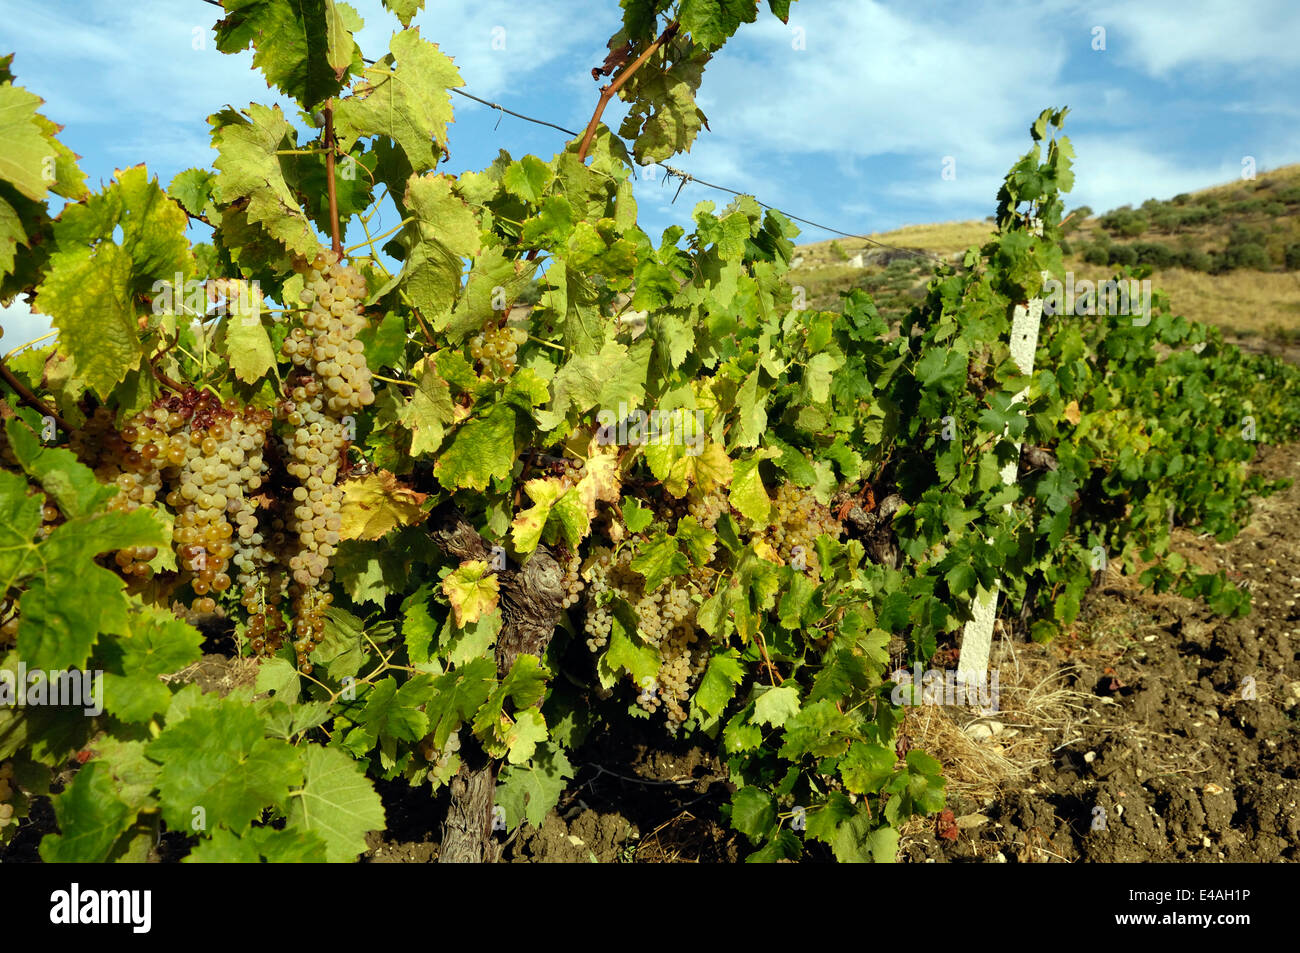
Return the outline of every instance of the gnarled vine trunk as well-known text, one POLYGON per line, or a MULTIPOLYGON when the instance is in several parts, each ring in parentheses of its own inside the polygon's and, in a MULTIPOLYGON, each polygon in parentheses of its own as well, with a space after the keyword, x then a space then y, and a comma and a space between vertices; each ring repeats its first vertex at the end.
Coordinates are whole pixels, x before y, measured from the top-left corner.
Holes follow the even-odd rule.
MULTIPOLYGON (((505 677, 520 654, 531 654, 541 658, 554 632, 561 611, 563 570, 545 546, 540 546, 523 565, 497 570, 503 623, 497 639, 495 654, 498 677, 505 677)), ((451 802, 444 824, 439 862, 452 863, 496 862, 500 846, 492 839, 492 813, 498 763, 476 746, 465 752, 462 767, 450 784, 451 802)), ((456 508, 448 507, 435 516, 430 537, 446 554, 462 560, 482 560, 493 564, 494 550, 456 508)))

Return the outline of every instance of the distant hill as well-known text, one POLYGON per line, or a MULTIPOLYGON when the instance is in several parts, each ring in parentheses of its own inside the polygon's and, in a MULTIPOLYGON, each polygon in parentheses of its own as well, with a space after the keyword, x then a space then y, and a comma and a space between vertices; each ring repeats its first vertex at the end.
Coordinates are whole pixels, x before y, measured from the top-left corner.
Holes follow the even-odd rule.
MULTIPOLYGON (((1105 278, 1116 264, 1150 264, 1154 286, 1168 293, 1177 312, 1195 320, 1216 324, 1243 342, 1300 345, 1300 167, 1299 163, 1260 174, 1255 180, 1225 183, 1163 201, 1152 199, 1135 208, 1127 206, 1097 215, 1087 206, 1074 210, 1066 221, 1066 267, 1082 278, 1105 278)), ((811 307, 833 307, 842 292, 858 286, 872 293, 883 313, 898 319, 922 296, 936 258, 956 262, 967 247, 985 242, 994 225, 988 220, 912 226, 869 236, 879 242, 916 252, 910 256, 852 239, 829 240, 799 246, 791 281, 804 286, 811 307)))

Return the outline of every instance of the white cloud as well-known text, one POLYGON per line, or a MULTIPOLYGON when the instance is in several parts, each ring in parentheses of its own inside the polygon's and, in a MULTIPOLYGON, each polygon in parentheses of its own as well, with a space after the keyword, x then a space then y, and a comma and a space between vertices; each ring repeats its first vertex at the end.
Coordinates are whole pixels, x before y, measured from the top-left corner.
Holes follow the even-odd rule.
POLYGON ((1125 65, 1163 79, 1176 70, 1187 70, 1203 80, 1206 69, 1248 67, 1259 73, 1272 73, 1278 68, 1294 69, 1297 63, 1295 39, 1300 36, 1300 7, 1290 0, 1236 0, 1230 4, 1217 0, 1143 0, 1142 4, 1126 0, 1076 8, 1079 19, 1106 29, 1107 52, 1119 57, 1125 65))
MULTIPOLYGON (((590 76, 582 54, 603 53, 602 45, 612 31, 602 32, 613 22, 608 16, 590 16, 590 3, 577 0, 531 4, 525 10, 514 0, 452 0, 428 5, 413 23, 422 26, 422 34, 451 56, 467 85, 477 95, 488 97, 521 92, 539 72, 546 71, 548 84, 558 81, 553 64, 562 63, 575 74, 590 76)), ((387 47, 387 36, 378 40, 382 49, 387 47)))

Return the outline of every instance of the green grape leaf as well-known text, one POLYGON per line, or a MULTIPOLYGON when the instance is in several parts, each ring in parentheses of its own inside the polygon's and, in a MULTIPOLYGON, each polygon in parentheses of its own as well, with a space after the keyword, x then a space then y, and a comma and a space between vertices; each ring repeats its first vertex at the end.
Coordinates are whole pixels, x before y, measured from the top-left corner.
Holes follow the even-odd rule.
POLYGON ((480 709, 491 695, 496 682, 496 668, 493 659, 480 658, 436 678, 433 687, 433 694, 425 709, 434 735, 434 743, 440 749, 446 744, 447 738, 480 709))
POLYGON ((34 556, 24 566, 33 571, 38 560, 41 571, 29 578, 20 602, 19 634, 24 659, 31 667, 47 670, 83 669, 99 633, 126 633, 128 603, 121 578, 92 561, 98 554, 135 545, 161 547, 167 544, 156 521, 143 509, 129 513, 113 512, 70 520, 58 527, 39 545, 26 541, 34 556))
POLYGON ((117 840, 129 827, 136 813, 118 797, 111 771, 107 765, 92 761, 82 766, 66 790, 52 798, 56 818, 61 834, 50 834, 41 839, 39 850, 42 860, 48 863, 101 863, 107 860, 117 840))
POLYGON ((735 649, 731 648, 714 652, 693 697, 692 706, 708 720, 721 714, 735 695, 737 686, 744 680, 745 673, 735 649))
POLYGON ((211 201, 217 177, 208 169, 190 168, 178 173, 168 185, 167 192, 189 215, 200 216, 205 214, 211 201))
POLYGON ((658 652, 655 647, 644 642, 636 635, 626 629, 622 621, 616 615, 611 619, 612 624, 607 650, 598 662, 598 672, 603 686, 608 687, 612 685, 621 671, 627 671, 637 685, 643 685, 646 679, 653 679, 658 673, 661 662, 658 652))
POLYGON ((534 827, 540 828, 547 813, 554 808, 566 787, 566 780, 574 776, 573 766, 559 747, 549 743, 541 745, 527 766, 506 765, 500 772, 495 795, 496 803, 504 809, 507 827, 512 830, 525 820, 534 827))
POLYGON ((438 159, 433 147, 445 152, 447 146, 446 125, 453 120, 449 89, 465 85, 452 61, 435 44, 425 41, 417 28, 404 30, 394 35, 390 44, 391 53, 366 69, 353 87, 353 94, 339 101, 335 109, 335 130, 341 147, 348 152, 359 137, 387 136, 398 144, 414 171, 421 172, 435 167, 438 159))
POLYGON ((276 356, 263 318, 262 299, 260 291, 241 282, 241 292, 227 302, 227 315, 224 326, 227 358, 237 379, 252 384, 258 383, 276 364, 276 356))
POLYGON ((216 24, 216 46, 222 53, 233 54, 254 46, 253 64, 267 77, 267 82, 308 109, 337 94, 342 86, 341 69, 345 69, 360 55, 350 34, 362 26, 360 18, 348 5, 330 0, 312 0, 302 3, 285 0, 246 0, 227 5, 227 15, 216 24))
POLYGON ((728 496, 730 504, 741 514, 761 527, 766 525, 770 516, 771 503, 759 472, 759 464, 763 455, 756 455, 736 462, 734 466, 734 477, 730 484, 728 496))
POLYGON ((845 787, 851 792, 861 795, 878 792, 891 777, 897 757, 892 749, 881 745, 859 742, 854 742, 838 766, 845 787))
POLYGON ((101 397, 107 396, 130 372, 139 366, 144 350, 138 332, 136 307, 131 294, 132 262, 129 254, 118 245, 106 241, 95 249, 83 248, 57 252, 51 255, 47 273, 38 288, 33 310, 50 315, 52 324, 60 332, 59 349, 75 362, 77 376, 101 397))
POLYGON ((8 83, 0 86, 0 141, 4 141, 6 147, 0 157, 0 178, 8 181, 21 193, 33 201, 43 201, 52 180, 46 173, 49 159, 53 158, 50 143, 38 118, 37 109, 43 102, 38 96, 21 87, 8 83))
POLYGON ((629 102, 629 109, 619 129, 619 137, 633 141, 633 154, 637 163, 641 165, 663 161, 680 152, 688 151, 707 118, 696 104, 695 97, 701 81, 704 67, 710 57, 709 52, 701 47, 688 56, 675 60, 667 70, 661 66, 641 69, 619 91, 620 97, 629 102))
POLYGON ((535 709, 529 709, 518 712, 506 740, 508 748, 506 758, 509 764, 516 765, 523 764, 533 758, 539 744, 546 741, 548 734, 547 725, 541 713, 535 709))
POLYGON ((752 843, 757 843, 766 837, 776 821, 776 809, 771 797, 768 793, 754 786, 745 786, 736 791, 730 804, 730 824, 734 829, 748 837, 752 843))
POLYGON ((642 506, 635 498, 625 496, 622 502, 621 511, 624 522, 629 532, 636 534, 643 532, 654 520, 653 510, 642 506))
POLYGON ((759 724, 765 724, 775 727, 780 727, 800 711, 799 692, 797 685, 788 682, 780 686, 765 686, 758 689, 755 696, 753 721, 759 724))
POLYGON ((515 436, 517 421, 515 411, 507 404, 494 404, 484 416, 468 420, 455 430, 450 441, 434 465, 434 472, 440 483, 449 490, 463 488, 481 491, 486 489, 490 479, 507 480, 516 455, 515 436))
MULTIPOLYGON (((201 830, 223 825, 236 831, 261 816, 263 809, 269 806, 284 808, 291 786, 299 782, 303 774, 296 750, 281 741, 263 737, 264 723, 251 708, 232 698, 193 709, 179 721, 172 720, 147 749, 149 758, 163 765, 158 784, 164 819, 173 830, 188 830, 202 822, 201 830)), ((306 751, 324 751, 311 745, 306 751)))
POLYGON ((401 283, 414 306, 436 321, 445 321, 462 290, 463 258, 477 258, 482 252, 481 228, 476 213, 454 189, 455 181, 449 175, 431 173, 412 175, 407 182, 403 203, 413 219, 402 240, 407 247, 402 273, 374 294, 372 298, 380 297, 401 283))
POLYGON ((376 684, 366 695, 366 707, 356 720, 376 738, 387 736, 400 741, 417 742, 428 733, 428 718, 422 709, 433 693, 433 676, 422 674, 413 677, 398 687, 396 680, 390 676, 376 684))
POLYGON ((279 830, 269 827, 253 828, 242 835, 220 828, 201 840, 182 862, 187 863, 322 863, 327 861, 326 843, 314 832, 298 830, 279 830))
MULTIPOLYGON (((77 518, 89 515, 117 495, 117 488, 99 483, 90 468, 80 463, 72 452, 59 448, 42 447, 34 433, 18 418, 14 417, 5 422, 5 431, 15 457, 20 465, 51 497, 63 514, 69 518, 77 518)), ((29 541, 34 530, 25 541, 29 541)))
POLYGON ((435 452, 443 443, 447 428, 455 421, 455 410, 447 381, 439 374, 432 362, 428 362, 420 376, 417 389, 412 393, 409 402, 398 410, 398 421, 412 432, 411 455, 416 456, 435 452))
POLYGON ((385 828, 385 813, 380 797, 358 763, 341 750, 308 744, 301 749, 304 782, 301 790, 294 791, 288 814, 289 829, 313 833, 324 841, 326 858, 330 862, 351 862, 366 849, 366 833, 385 828))
POLYGON ((409 27, 411 21, 414 17, 423 7, 425 0, 383 0, 384 7, 394 13, 398 18, 404 29, 409 27))
POLYGON ((676 539, 662 531, 648 542, 638 547, 637 555, 631 561, 631 568, 645 576, 645 592, 653 592, 668 578, 683 575, 689 570, 690 565, 687 559, 678 549, 676 539))
POLYGON ((320 244, 313 227, 286 178, 282 158, 277 151, 297 148, 296 133, 279 108, 251 104, 248 109, 250 120, 228 109, 213 117, 212 145, 219 153, 215 166, 219 173, 214 194, 215 200, 226 207, 246 198, 247 204, 243 211, 249 223, 260 225, 270 237, 294 254, 310 259, 320 251, 320 244))

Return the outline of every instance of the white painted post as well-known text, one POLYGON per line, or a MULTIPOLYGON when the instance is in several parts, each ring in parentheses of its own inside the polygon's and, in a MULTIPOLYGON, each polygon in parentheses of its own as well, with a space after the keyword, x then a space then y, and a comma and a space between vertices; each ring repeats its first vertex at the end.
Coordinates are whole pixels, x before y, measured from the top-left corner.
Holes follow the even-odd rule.
MULTIPOLYGON (((993 591, 980 590, 972 606, 973 619, 965 625, 961 641, 957 675, 959 682, 976 687, 987 677, 999 591, 996 582, 993 591)), ((1027 305, 1017 305, 1014 310, 1010 346, 1011 355, 1020 371, 1026 375, 1032 374, 1043 306, 1042 297, 1030 299, 1027 305)), ((1001 472, 1003 483, 1009 486, 1017 477, 1020 443, 1016 442, 1017 454, 1016 459, 1008 463, 1001 472)), ((1011 403, 1023 402, 1027 394, 1027 388, 1015 395, 1011 403)))

